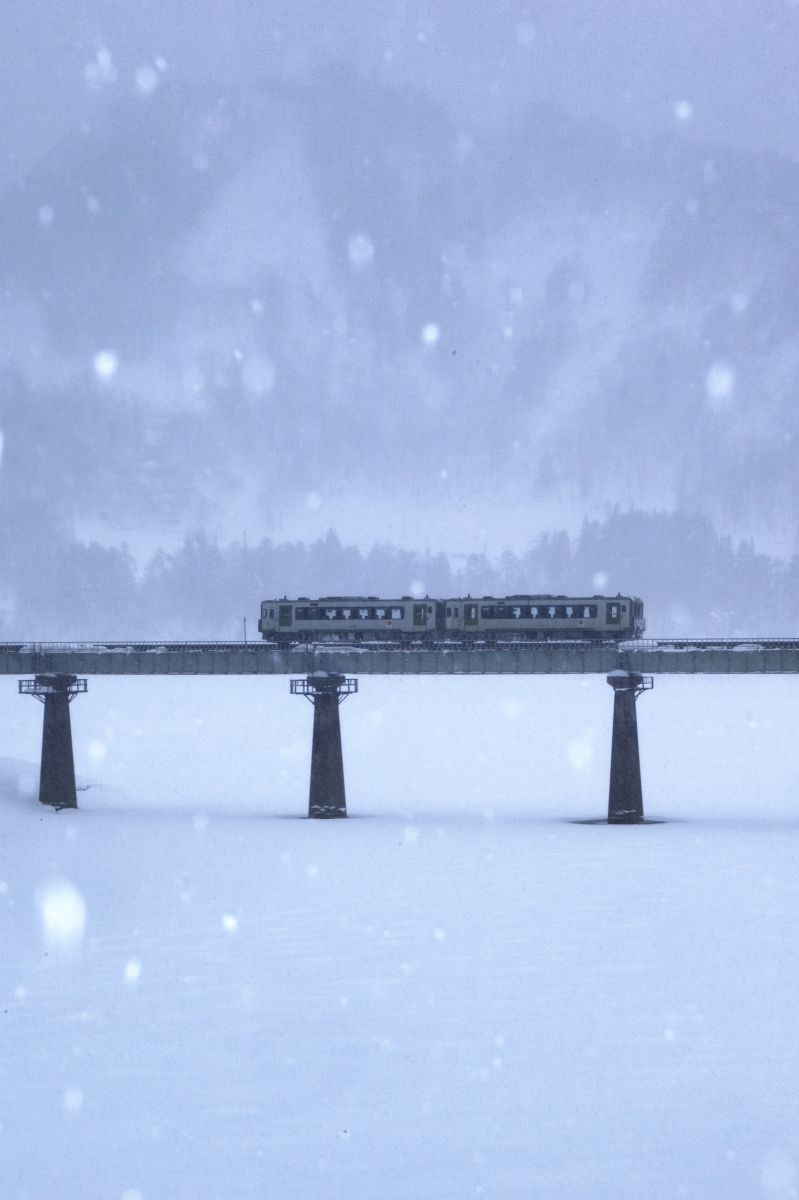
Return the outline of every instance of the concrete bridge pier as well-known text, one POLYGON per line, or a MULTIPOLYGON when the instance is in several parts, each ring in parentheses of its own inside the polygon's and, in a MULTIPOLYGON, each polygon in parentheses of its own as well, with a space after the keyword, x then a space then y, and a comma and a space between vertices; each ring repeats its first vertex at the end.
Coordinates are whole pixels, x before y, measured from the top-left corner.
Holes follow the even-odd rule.
POLYGON ((343 818, 347 817, 339 711, 339 706, 345 697, 358 691, 357 679, 338 674, 316 671, 304 679, 290 680, 290 693, 304 695, 314 705, 314 716, 308 817, 318 819, 343 818))
POLYGON ((614 705, 608 810, 608 824, 640 823, 644 821, 636 707, 637 696, 653 687, 653 677, 619 669, 611 672, 607 677, 607 682, 614 688, 614 705))
POLYGON ((68 674, 39 674, 33 679, 19 680, 19 694, 32 695, 44 703, 44 711, 40 777, 39 801, 56 809, 77 808, 76 786, 69 705, 76 695, 87 692, 87 681, 68 674))

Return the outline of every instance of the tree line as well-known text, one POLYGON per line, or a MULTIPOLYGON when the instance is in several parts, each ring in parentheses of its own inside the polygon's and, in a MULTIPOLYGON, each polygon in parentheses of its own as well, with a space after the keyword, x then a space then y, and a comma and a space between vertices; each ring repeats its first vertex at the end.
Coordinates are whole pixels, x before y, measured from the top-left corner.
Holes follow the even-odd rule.
POLYGON ((649 632, 655 636, 687 633, 721 636, 789 635, 799 624, 799 557, 785 562, 755 551, 752 545, 717 533, 707 518, 695 515, 616 511, 603 520, 586 520, 577 533, 542 533, 523 555, 506 552, 497 561, 480 554, 454 559, 440 553, 377 545, 366 551, 342 541, 334 531, 313 542, 238 541, 223 545, 201 533, 191 534, 175 551, 160 550, 141 565, 126 548, 81 543, 50 530, 35 544, 7 538, 0 542, 0 636, 6 640, 69 640, 242 638, 246 619, 248 636, 255 638, 260 599, 284 596, 428 594, 438 596, 544 593, 579 595, 630 593, 644 598, 649 632))

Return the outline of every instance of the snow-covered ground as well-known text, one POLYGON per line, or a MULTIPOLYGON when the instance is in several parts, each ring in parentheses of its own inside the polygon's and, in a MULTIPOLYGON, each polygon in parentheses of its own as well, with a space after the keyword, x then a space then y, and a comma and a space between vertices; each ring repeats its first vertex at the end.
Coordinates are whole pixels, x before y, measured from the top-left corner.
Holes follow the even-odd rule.
POLYGON ((799 759, 795 678, 659 678, 638 705, 646 812, 665 823, 626 828, 574 823, 606 809, 612 696, 602 677, 366 679, 341 708, 350 821, 305 821, 312 710, 281 678, 97 679, 72 706, 80 812, 53 813, 35 802, 42 708, 0 678, 0 911, 2 915, 0 1098, 0 1196, 5 1200, 289 1200, 459 1200, 476 1195, 506 1200, 736 1200, 799 1196, 799 759))

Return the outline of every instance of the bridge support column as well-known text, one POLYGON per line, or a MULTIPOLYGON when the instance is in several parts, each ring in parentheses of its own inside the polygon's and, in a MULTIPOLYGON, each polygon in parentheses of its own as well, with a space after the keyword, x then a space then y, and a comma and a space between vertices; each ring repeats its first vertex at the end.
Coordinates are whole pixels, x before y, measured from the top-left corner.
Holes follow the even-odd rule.
POLYGON ((75 696, 87 691, 87 681, 68 674, 43 674, 19 682, 19 694, 32 695, 44 703, 44 712, 40 776, 39 801, 56 809, 77 808, 76 786, 69 705, 75 696))
POLYGON ((347 695, 357 692, 358 684, 356 679, 333 673, 316 672, 305 678, 290 681, 291 694, 304 695, 314 705, 314 716, 308 817, 320 819, 343 818, 347 817, 346 806, 339 711, 340 704, 347 695))
POLYGON ((640 823, 644 819, 636 708, 636 699, 644 691, 653 687, 653 677, 616 669, 607 676, 607 682, 614 688, 614 705, 608 810, 608 823, 640 823))

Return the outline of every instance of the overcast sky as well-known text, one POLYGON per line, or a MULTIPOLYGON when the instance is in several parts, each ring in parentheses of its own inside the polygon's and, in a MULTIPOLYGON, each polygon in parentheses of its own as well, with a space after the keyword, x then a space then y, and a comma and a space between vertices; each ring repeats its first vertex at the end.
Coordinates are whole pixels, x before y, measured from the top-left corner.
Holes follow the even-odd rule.
POLYGON ((546 102, 584 114, 594 113, 631 132, 656 134, 681 119, 687 133, 702 138, 772 148, 799 158, 799 0, 508 0, 237 0, 16 0, 5 0, 0 12, 3 65, 0 93, 4 117, 0 141, 0 182, 11 182, 24 173, 35 154, 78 123, 91 101, 91 81, 99 51, 105 68, 114 72, 120 88, 133 86, 136 70, 159 59, 183 79, 217 79, 230 85, 264 76, 301 77, 318 64, 342 58, 388 80, 425 87, 436 93, 464 123, 495 121, 528 101, 546 102))

